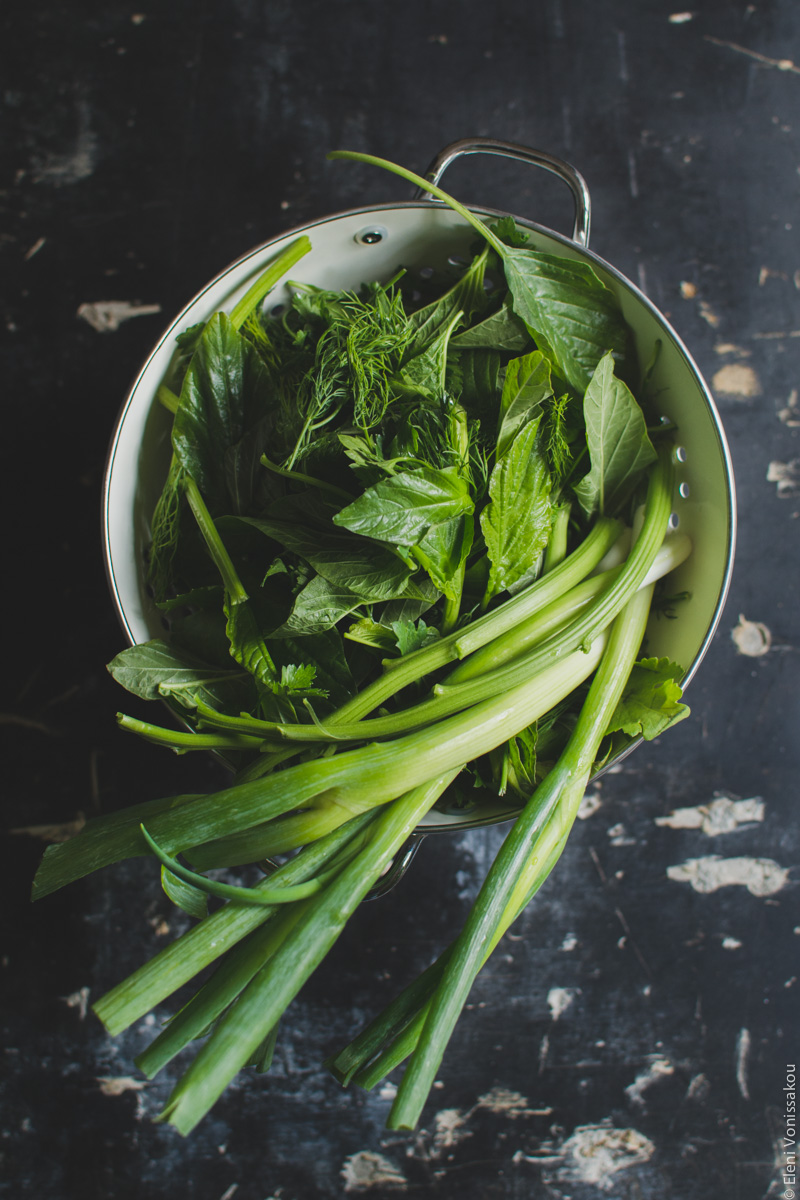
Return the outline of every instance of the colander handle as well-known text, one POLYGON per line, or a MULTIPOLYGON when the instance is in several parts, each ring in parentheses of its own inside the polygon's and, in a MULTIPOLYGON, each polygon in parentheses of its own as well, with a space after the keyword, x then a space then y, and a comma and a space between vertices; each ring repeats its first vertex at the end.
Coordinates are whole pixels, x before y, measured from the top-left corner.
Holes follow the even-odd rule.
MULTIPOLYGON (((587 185, 581 174, 567 162, 545 152, 518 144, 494 139, 476 139, 460 139, 445 147, 430 164, 424 176, 432 183, 438 185, 447 168, 460 157, 479 153, 496 155, 513 159, 540 167, 556 175, 566 183, 572 192, 575 206, 575 216, 572 238, 579 246, 587 247, 589 242, 591 203, 587 185)), ((433 199, 430 193, 418 188, 414 199, 433 199)))

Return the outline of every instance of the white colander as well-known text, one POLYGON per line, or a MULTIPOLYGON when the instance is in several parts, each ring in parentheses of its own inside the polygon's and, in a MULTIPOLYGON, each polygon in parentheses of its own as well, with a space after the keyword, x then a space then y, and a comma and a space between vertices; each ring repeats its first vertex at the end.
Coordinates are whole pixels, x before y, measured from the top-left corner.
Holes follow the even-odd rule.
MULTIPOLYGON (((230 310, 269 262, 301 234, 308 234, 313 248, 292 271, 292 279, 331 289, 357 289, 366 281, 391 279, 400 266, 424 276, 453 260, 469 256, 475 230, 445 205, 419 194, 407 203, 373 206, 334 214, 265 242, 225 269, 195 296, 167 328, 145 362, 123 406, 110 444, 103 493, 103 538, 109 586, 122 627, 132 645, 163 635, 162 620, 147 591, 144 568, 150 518, 163 484, 170 457, 170 417, 155 398, 175 352, 175 334, 223 309, 230 310)), ((588 262, 616 296, 642 362, 650 361, 656 341, 662 343, 651 380, 664 417, 677 425, 677 475, 673 519, 691 538, 694 552, 670 577, 670 591, 690 593, 673 620, 652 621, 648 633, 648 653, 667 657, 686 666, 685 686, 697 670, 719 621, 732 569, 736 522, 733 477, 725 435, 713 399, 687 349, 666 320, 637 287, 587 248, 591 206, 585 182, 571 166, 543 152, 495 140, 468 140, 449 145, 433 162, 426 178, 437 184, 447 166, 463 154, 497 154, 534 164, 560 176, 572 190, 576 212, 573 236, 568 238, 515 215, 514 220, 529 232, 532 249, 588 262)), ((425 823, 426 832, 477 826, 513 816, 509 803, 488 798, 467 815, 431 813, 425 823)), ((288 298, 281 286, 268 296, 269 309, 288 298)), ((495 218, 505 214, 474 206, 477 215, 495 218)))

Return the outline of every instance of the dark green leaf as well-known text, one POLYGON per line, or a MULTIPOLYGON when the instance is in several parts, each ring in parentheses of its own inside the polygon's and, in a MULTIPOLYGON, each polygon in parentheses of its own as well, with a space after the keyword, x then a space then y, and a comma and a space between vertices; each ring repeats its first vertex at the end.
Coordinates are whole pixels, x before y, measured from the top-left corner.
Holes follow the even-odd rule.
POLYGON ((412 546, 422 538, 431 526, 469 512, 473 507, 466 484, 456 468, 437 469, 424 467, 413 471, 399 473, 375 485, 334 517, 335 523, 356 533, 401 546, 412 546))
POLYGON ((461 590, 461 568, 471 550, 473 537, 473 520, 471 515, 457 517, 432 526, 421 540, 412 550, 412 555, 426 571, 436 587, 450 599, 457 599, 461 590))
POLYGON ((518 431, 531 420, 541 416, 543 402, 553 394, 549 363, 539 350, 526 355, 510 360, 506 368, 501 398, 497 440, 497 460, 503 456, 513 441, 518 431))
POLYGON ((665 658, 648 658, 640 661, 633 668, 624 694, 617 707, 606 733, 621 731, 632 737, 641 736, 650 741, 689 715, 690 709, 680 702, 682 692, 678 682, 685 673, 682 667, 665 658))
POLYGON ((557 373, 581 393, 586 389, 598 362, 609 350, 624 358, 627 339, 626 329, 613 294, 586 263, 521 248, 508 248, 504 258, 504 268, 515 312, 528 326, 539 348, 550 360, 557 373))
POLYGON ((470 349, 489 349, 517 353, 521 353, 530 348, 531 337, 525 324, 511 309, 510 299, 506 299, 500 309, 480 322, 453 336, 451 346, 453 350, 470 349))
POLYGON ((114 679, 129 691, 145 699, 170 697, 189 707, 193 707, 193 697, 198 696, 211 707, 228 708, 238 711, 252 701, 251 686, 244 672, 235 669, 225 670, 201 660, 157 638, 150 642, 132 647, 118 654, 108 667, 114 679))
POLYGON ((551 527, 552 509, 550 498, 551 481, 544 459, 536 447, 537 423, 532 421, 518 433, 504 456, 494 467, 489 482, 490 502, 481 514, 481 524, 491 565, 486 595, 492 596, 508 588, 534 570, 546 545, 551 527))
POLYGON ((219 313, 210 320, 199 342, 184 380, 180 405, 173 425, 173 446, 177 460, 197 484, 212 514, 241 509, 251 485, 250 473, 252 460, 263 452, 265 433, 263 422, 269 390, 269 380, 261 358, 251 343, 234 329, 226 315, 219 313), (254 439, 255 445, 241 445, 249 437, 254 439))
POLYGON ((598 365, 587 390, 584 402, 587 441, 591 466, 589 473, 575 486, 575 492, 581 506, 589 516, 598 511, 602 515, 613 515, 630 490, 640 472, 656 460, 657 455, 647 434, 645 418, 637 402, 625 384, 615 376, 613 356, 606 354, 598 365))

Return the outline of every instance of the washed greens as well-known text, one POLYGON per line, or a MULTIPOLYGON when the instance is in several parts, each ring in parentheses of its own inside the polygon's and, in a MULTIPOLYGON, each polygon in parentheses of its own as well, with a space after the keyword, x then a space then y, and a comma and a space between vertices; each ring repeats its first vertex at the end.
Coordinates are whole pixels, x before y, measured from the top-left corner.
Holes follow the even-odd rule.
POLYGON ((155 858, 166 895, 195 920, 191 928, 93 1006, 112 1034, 128 1027, 212 964, 215 969, 137 1061, 151 1078, 195 1039, 205 1039, 162 1114, 184 1134, 199 1122, 241 1067, 269 1068, 280 1018, 419 822, 436 806, 462 813, 498 795, 519 813, 461 933, 450 948, 329 1064, 337 1078, 369 1086, 411 1055, 388 1123, 413 1129, 475 974, 557 862, 590 774, 637 737, 655 737, 688 713, 680 698, 680 665, 639 655, 656 582, 690 553, 687 538, 668 531, 673 489, 672 446, 634 387, 638 369, 615 297, 587 263, 536 252, 510 218, 489 226, 446 194, 403 169, 366 155, 339 155, 383 166, 433 191, 479 234, 472 259, 418 297, 404 274, 344 294, 290 281, 282 315, 265 315, 263 299, 312 247, 304 235, 279 255, 236 307, 184 332, 158 398, 173 415, 171 464, 153 517, 147 579, 169 629, 166 636, 124 651, 109 665, 115 679, 136 696, 167 701, 181 728, 119 716, 120 727, 179 752, 216 749, 236 770, 232 784, 212 794, 163 797, 90 821, 75 839, 48 849, 34 883, 35 898, 129 856, 155 858), (266 874, 248 886, 208 878, 206 871, 258 863, 266 874))

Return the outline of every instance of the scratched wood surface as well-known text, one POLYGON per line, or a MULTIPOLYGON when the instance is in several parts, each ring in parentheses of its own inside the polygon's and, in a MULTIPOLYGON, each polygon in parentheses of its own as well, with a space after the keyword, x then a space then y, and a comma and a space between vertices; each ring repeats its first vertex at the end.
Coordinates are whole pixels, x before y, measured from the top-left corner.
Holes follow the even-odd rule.
MULTIPOLYGON (((299 1200, 351 1196, 626 1198, 791 1197, 780 1171, 787 1065, 798 1059, 798 755, 800 319, 800 11, 793 0, 704 2, 685 12, 660 0, 508 0, 501 6, 451 2, 168 0, 153 4, 42 1, 4 11, 2 191, 4 550, 3 851, 3 1194, 86 1200, 299 1200), (100 489, 106 443, 127 385, 164 324, 207 279, 263 237, 341 208, 408 195, 401 182, 324 160, 338 146, 383 154, 419 170, 449 141, 476 134, 537 145, 571 160, 588 178, 594 202, 593 248, 635 281, 670 318, 714 388, 732 448, 741 514, 737 572, 718 635, 688 696, 694 716, 593 788, 558 870, 478 980, 417 1133, 386 1133, 392 1082, 369 1094, 340 1091, 320 1062, 438 951, 458 928, 503 835, 498 829, 426 841, 409 877, 390 897, 365 906, 293 1010, 268 1077, 242 1076, 188 1141, 153 1121, 175 1076, 145 1085, 132 1061, 153 1031, 148 1020, 112 1041, 86 1006, 183 928, 147 866, 136 862, 99 874, 32 908, 26 894, 46 837, 86 816, 157 795, 212 787, 222 777, 213 763, 181 760, 118 734, 113 717, 121 698, 103 666, 123 645, 105 588, 99 541, 100 489)), ((518 167, 470 164, 448 177, 458 194, 568 229, 568 204, 557 183, 518 167)))

